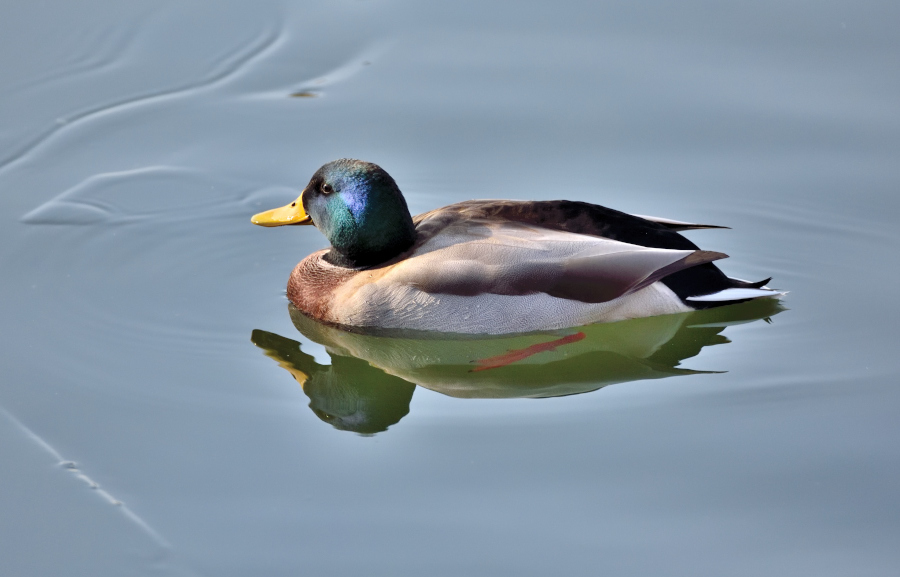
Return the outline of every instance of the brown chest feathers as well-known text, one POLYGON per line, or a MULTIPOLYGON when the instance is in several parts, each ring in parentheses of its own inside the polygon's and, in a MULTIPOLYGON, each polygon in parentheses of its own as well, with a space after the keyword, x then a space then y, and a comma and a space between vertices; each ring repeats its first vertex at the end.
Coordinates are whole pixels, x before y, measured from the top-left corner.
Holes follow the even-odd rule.
POLYGON ((287 297, 300 311, 315 319, 327 322, 336 322, 332 311, 335 289, 360 272, 356 270, 338 267, 329 264, 323 261, 322 257, 327 251, 323 250, 310 255, 303 260, 294 268, 289 279, 287 289, 287 297))

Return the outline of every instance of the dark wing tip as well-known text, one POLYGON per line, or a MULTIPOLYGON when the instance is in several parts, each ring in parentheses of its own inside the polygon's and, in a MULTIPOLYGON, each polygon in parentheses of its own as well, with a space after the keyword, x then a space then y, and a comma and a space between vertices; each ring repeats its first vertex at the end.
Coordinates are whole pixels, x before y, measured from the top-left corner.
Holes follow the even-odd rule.
POLYGON ((683 259, 686 268, 690 266, 694 266, 711 262, 729 257, 727 254, 715 251, 697 250, 692 253, 683 259))
POLYGON ((754 288, 756 289, 761 288, 768 284, 772 280, 772 276, 757 282, 742 281, 737 279, 730 279, 733 283, 735 288, 754 288))
POLYGON ((733 228, 729 226, 718 225, 698 224, 694 224, 690 229, 723 229, 730 230, 733 228))

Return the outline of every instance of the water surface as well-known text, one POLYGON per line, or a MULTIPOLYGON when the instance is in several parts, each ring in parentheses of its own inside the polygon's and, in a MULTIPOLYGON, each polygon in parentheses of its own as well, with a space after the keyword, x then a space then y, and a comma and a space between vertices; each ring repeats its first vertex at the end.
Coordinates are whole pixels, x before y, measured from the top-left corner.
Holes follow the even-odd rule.
POLYGON ((164 2, 145 7, 91 0, 51 7, 26 3, 9 9, 0 22, 0 246, 3 385, 0 389, 4 494, 0 499, 0 568, 9 575, 326 575, 418 573, 428 575, 896 575, 900 526, 896 325, 900 122, 896 5, 884 2, 734 6, 703 3, 460 3, 435 8, 407 2, 239 3, 164 2), (729 253, 723 271, 790 291, 783 311, 727 320, 656 319, 623 328, 591 327, 519 341, 407 348, 297 329, 283 290, 293 264, 326 242, 311 228, 262 229, 248 224, 251 213, 290 201, 320 164, 341 156, 377 161, 396 178, 414 213, 470 198, 571 199, 595 202, 625 211, 733 227, 686 233, 703 248, 729 253), (578 333, 586 338, 471 374, 479 362, 578 333), (440 359, 435 368, 389 356, 399 350, 440 359))

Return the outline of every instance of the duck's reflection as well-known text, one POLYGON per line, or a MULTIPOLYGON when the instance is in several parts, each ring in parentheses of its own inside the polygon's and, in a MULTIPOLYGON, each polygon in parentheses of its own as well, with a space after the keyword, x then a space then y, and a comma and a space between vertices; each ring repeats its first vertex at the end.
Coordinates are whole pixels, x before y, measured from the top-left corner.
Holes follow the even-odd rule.
POLYGON ((311 340, 324 345, 331 357, 332 365, 319 365, 313 357, 301 351, 299 342, 256 329, 250 340, 293 375, 310 399, 310 407, 316 415, 336 428, 366 434, 382 432, 406 415, 416 384, 453 397, 480 398, 551 397, 589 392, 614 383, 708 372, 678 368, 681 361, 697 355, 703 347, 730 342, 721 332, 729 325, 769 318, 783 309, 776 299, 763 299, 742 304, 677 315, 668 315, 540 333, 505 337, 449 336, 445 334, 365 334, 342 330, 315 322, 290 306, 291 319, 298 330, 311 340))

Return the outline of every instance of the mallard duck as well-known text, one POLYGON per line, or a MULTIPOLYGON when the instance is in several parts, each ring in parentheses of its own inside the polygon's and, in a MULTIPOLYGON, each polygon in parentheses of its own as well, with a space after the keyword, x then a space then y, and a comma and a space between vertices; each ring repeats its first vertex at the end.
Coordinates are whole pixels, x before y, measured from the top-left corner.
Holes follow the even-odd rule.
POLYGON ((351 159, 341 159, 322 165, 294 203, 255 215, 251 221, 260 226, 314 225, 325 235, 332 247, 310 254, 295 267, 288 281, 287 297, 303 313, 320 322, 365 330, 401 329, 476 334, 522 333, 683 312, 782 294, 765 286, 769 279, 753 283, 728 277, 712 263, 728 255, 700 249, 678 231, 701 228, 725 228, 629 214, 589 203, 563 200, 543 201, 475 200, 457 203, 413 217, 394 179, 377 164, 351 159))

